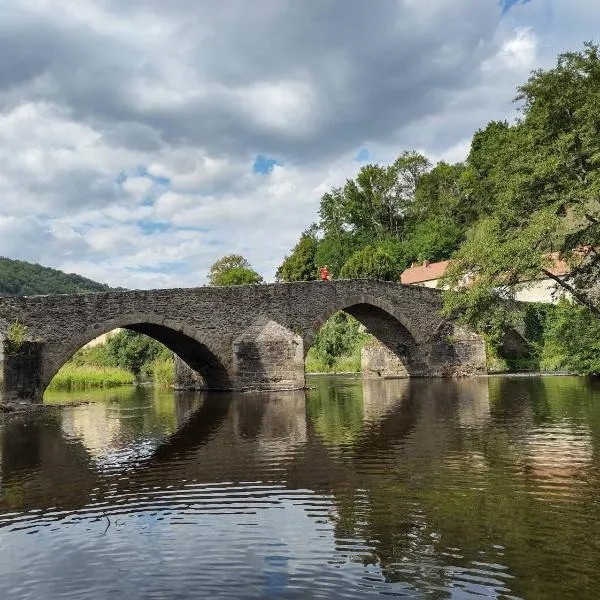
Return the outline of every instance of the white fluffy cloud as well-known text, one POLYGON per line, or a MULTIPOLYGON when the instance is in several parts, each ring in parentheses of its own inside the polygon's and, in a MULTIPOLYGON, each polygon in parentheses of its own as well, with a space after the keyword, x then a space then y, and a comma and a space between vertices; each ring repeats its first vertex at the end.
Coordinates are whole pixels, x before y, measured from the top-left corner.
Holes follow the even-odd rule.
POLYGON ((28 3, 6 0, 0 10, 0 255, 39 262, 116 285, 139 288, 203 284, 210 264, 225 253, 242 252, 268 280, 303 229, 315 219, 320 195, 353 175, 360 166, 353 157, 364 147, 373 161, 391 161, 402 149, 419 149, 436 159, 459 160, 465 157, 473 131, 492 119, 513 118, 515 89, 534 67, 551 65, 559 51, 578 47, 598 31, 600 16, 593 0, 531 0, 503 13, 497 0, 371 0, 335 0, 325 3, 305 3, 294 0, 228 0, 217 3, 206 0, 106 0, 35 0, 28 3), (255 173, 253 166, 258 155, 278 161, 269 173, 255 173))

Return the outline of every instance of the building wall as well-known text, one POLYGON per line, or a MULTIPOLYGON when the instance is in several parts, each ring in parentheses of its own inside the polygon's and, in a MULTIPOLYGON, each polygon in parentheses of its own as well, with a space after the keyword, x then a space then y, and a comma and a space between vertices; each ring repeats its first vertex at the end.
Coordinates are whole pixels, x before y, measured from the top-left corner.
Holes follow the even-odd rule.
MULTIPOLYGON (((552 304, 556 304, 559 298, 564 297, 570 298, 570 294, 563 291, 554 280, 547 278, 541 280, 529 282, 521 285, 515 296, 515 300, 522 302, 535 302, 552 304)), ((420 287, 437 288, 439 279, 432 280, 411 284, 420 287)))
POLYGON ((560 297, 570 297, 569 293, 563 291, 554 280, 548 278, 546 279, 531 282, 522 285, 520 289, 516 292, 515 299, 522 302, 536 302, 552 304, 556 304, 560 297))
POLYGON ((437 287, 439 280, 440 279, 433 279, 433 280, 422 282, 420 285, 424 287, 431 288, 437 288, 437 287))

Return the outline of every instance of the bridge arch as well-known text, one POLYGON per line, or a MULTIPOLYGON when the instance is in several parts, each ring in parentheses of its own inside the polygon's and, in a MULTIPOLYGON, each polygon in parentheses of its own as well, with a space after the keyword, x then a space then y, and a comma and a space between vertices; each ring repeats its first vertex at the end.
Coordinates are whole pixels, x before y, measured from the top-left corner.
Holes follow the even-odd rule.
POLYGON ((97 323, 71 336, 65 342, 52 344, 54 347, 46 349, 41 380, 43 391, 62 366, 80 349, 95 338, 117 329, 127 329, 141 333, 160 342, 176 354, 191 368, 202 376, 208 388, 215 389, 232 389, 230 374, 225 362, 209 341, 193 328, 177 320, 166 318, 150 313, 131 313, 117 317, 99 324, 97 323))
POLYGON ((303 339, 305 357, 320 329, 337 312, 344 311, 360 322, 376 339, 379 344, 378 348, 368 348, 363 351, 362 369, 376 371, 379 375, 383 372, 390 376, 399 376, 418 375, 422 369, 420 352, 419 335, 408 326, 400 311, 396 307, 381 299, 367 298, 360 295, 340 299, 318 315, 303 339), (371 365, 371 359, 376 355, 375 364, 371 365), (381 363, 381 367, 376 366, 381 363))

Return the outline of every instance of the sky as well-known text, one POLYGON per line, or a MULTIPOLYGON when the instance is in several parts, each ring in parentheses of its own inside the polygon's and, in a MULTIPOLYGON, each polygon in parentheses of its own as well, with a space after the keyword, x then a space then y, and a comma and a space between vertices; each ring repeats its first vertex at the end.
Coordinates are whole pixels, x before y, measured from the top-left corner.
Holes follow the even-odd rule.
POLYGON ((320 196, 353 175, 367 162, 390 163, 402 150, 419 150, 434 160, 464 160, 473 132, 491 120, 517 118, 516 89, 534 68, 551 68, 560 52, 579 49, 600 32, 599 0, 318 0, 221 0, 0 0, 0 255, 35 262, 113 285, 139 289, 205 285, 210 264, 225 254, 242 253, 269 282, 306 227, 316 220, 320 196))

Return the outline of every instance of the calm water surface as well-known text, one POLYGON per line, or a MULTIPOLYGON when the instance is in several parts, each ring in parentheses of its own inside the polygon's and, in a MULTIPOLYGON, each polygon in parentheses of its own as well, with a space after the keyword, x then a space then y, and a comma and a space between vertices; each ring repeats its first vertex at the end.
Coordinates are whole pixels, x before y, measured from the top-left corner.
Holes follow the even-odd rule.
MULTIPOLYGON (((0 599, 10 599, 361 598, 384 596, 443 599, 491 598, 556 599, 600 599, 600 385, 576 378, 497 378, 457 381, 363 381, 359 379, 317 377, 309 393, 182 395, 145 388, 88 394, 96 403, 7 419, 0 426, 0 599)), ((47 402, 65 401, 68 395, 54 393, 47 402)))

